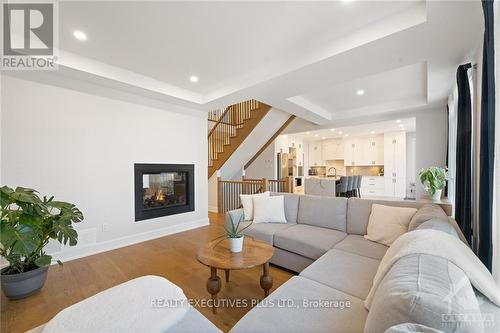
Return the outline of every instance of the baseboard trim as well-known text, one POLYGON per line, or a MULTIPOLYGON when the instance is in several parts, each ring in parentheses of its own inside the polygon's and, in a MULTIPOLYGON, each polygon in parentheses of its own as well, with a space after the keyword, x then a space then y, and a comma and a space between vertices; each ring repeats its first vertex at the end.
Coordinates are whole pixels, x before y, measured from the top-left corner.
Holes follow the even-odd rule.
POLYGON ((216 206, 210 206, 209 204, 208 209, 209 212, 218 213, 218 207, 216 206))
POLYGON ((127 236, 103 242, 86 245, 79 248, 77 247, 66 248, 62 251, 50 254, 53 256, 53 264, 56 264, 55 260, 60 260, 64 262, 100 253, 131 245, 150 240, 181 232, 209 225, 209 219, 208 218, 201 219, 164 228, 152 230, 135 235, 127 236))

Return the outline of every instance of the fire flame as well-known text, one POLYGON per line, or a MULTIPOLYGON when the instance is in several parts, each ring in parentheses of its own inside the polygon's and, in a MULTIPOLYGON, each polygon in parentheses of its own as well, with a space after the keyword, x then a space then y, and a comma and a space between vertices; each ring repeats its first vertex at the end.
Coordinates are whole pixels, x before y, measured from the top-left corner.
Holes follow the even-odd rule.
POLYGON ((155 198, 157 202, 158 201, 165 201, 165 195, 162 189, 160 189, 156 194, 155 198))

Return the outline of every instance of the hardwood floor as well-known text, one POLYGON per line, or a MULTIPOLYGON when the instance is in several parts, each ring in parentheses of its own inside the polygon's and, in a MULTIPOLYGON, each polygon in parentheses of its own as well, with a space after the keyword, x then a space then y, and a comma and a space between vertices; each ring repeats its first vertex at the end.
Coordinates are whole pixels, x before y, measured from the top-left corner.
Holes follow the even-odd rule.
MULTIPOLYGON (((1 304, 1 332, 24 332, 48 321, 61 310, 75 303, 106 289, 136 277, 147 275, 160 275, 182 288, 187 297, 196 300, 209 299, 210 296, 206 290, 206 281, 210 274, 209 268, 196 261, 196 254, 199 247, 223 233, 223 215, 209 213, 210 226, 195 229, 118 249, 66 262, 63 267, 51 266, 46 284, 40 292, 26 299, 14 301, 7 300, 2 293, 1 304)), ((231 272, 230 282, 226 285, 222 271, 218 273, 223 282, 218 298, 231 299, 262 299, 263 292, 259 284, 262 266, 251 269, 231 272)), ((213 314, 210 308, 193 304, 200 312, 222 330, 227 332, 251 307, 242 308, 220 307, 217 314, 213 314)), ((294 274, 278 267, 271 266, 270 273, 274 280, 272 291, 291 278, 294 274)))

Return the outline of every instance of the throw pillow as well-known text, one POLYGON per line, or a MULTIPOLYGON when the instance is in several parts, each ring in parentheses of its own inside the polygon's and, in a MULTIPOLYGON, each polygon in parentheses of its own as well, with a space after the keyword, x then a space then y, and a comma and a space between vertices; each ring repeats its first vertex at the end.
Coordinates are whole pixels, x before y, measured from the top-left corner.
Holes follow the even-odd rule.
POLYGON ((377 204, 373 204, 371 213, 369 219, 367 230, 367 234, 363 238, 389 246, 400 236, 408 231, 408 226, 413 215, 417 212, 417 208, 411 208, 388 206, 377 204))
POLYGON ((261 197, 253 197, 254 214, 253 219, 254 223, 287 223, 285 215, 284 206, 284 196, 278 196, 266 197, 261 196, 261 197))
POLYGON ((412 231, 416 229, 419 225, 434 218, 439 218, 447 220, 448 218, 446 214, 443 209, 439 206, 435 204, 427 204, 422 206, 412 218, 409 225, 408 231, 412 231))
POLYGON ((252 221, 253 219, 253 198, 256 197, 268 197, 270 196, 270 192, 268 190, 267 192, 255 194, 246 195, 242 194, 240 196, 240 200, 243 207, 244 213, 244 220, 247 221, 252 221))

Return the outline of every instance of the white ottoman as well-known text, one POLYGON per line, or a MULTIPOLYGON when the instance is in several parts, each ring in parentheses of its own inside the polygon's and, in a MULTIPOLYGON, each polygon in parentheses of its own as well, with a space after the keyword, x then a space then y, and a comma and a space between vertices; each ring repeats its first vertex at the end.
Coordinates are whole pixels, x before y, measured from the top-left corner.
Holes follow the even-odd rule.
POLYGON ((178 331, 177 328, 184 327, 188 330, 193 326, 193 332, 203 328, 202 332, 220 332, 215 326, 189 305, 185 296, 181 289, 166 279, 158 276, 144 276, 126 282, 106 290, 64 309, 45 325, 35 328, 29 332, 53 333, 68 332, 157 332, 178 331), (187 319, 191 323, 184 323, 182 319, 187 319), (198 322, 192 319, 199 317, 198 322))

